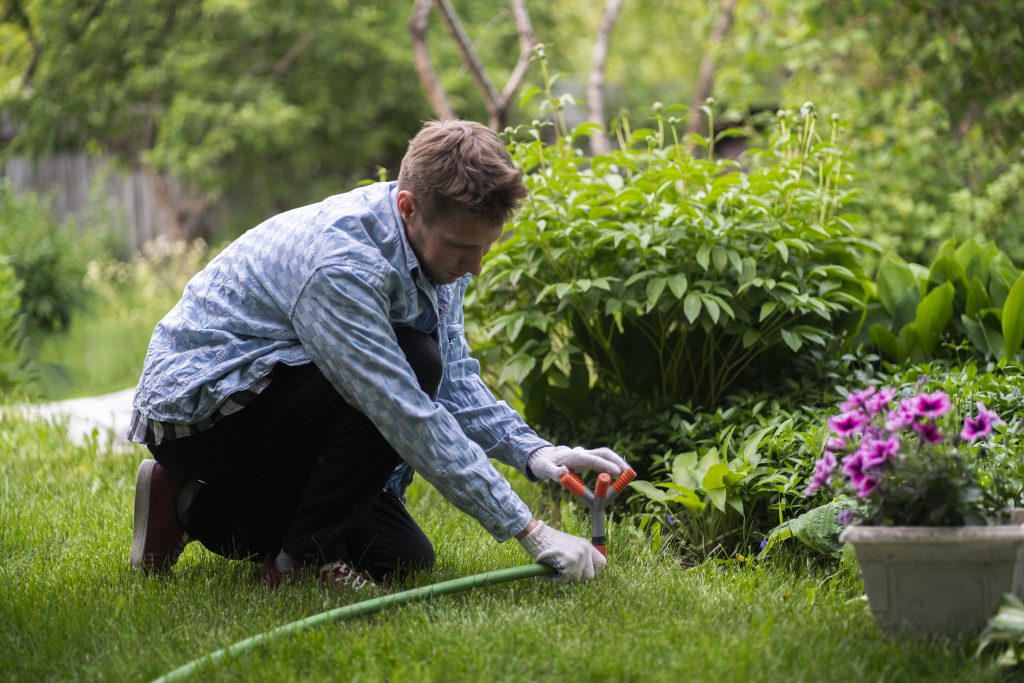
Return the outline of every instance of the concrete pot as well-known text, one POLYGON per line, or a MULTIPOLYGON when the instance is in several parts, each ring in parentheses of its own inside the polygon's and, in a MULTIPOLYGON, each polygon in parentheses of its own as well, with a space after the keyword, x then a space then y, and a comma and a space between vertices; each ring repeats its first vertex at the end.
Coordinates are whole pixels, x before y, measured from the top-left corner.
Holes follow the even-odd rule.
POLYGON ((919 635, 977 635, 996 611, 1002 594, 1011 592, 1024 599, 1024 526, 964 527, 880 527, 855 525, 845 528, 839 541, 852 543, 860 566, 870 607, 881 630, 892 635, 905 631, 919 635))

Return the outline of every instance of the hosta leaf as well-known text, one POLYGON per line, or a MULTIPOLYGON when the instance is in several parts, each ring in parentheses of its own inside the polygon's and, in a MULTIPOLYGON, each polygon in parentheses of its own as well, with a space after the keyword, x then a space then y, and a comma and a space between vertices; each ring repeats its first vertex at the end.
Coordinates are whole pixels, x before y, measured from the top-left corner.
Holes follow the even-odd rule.
POLYGON ((1017 278, 1008 295, 1002 309, 1002 326, 1004 341, 1005 358, 1012 359, 1020 349, 1024 339, 1024 273, 1017 278))

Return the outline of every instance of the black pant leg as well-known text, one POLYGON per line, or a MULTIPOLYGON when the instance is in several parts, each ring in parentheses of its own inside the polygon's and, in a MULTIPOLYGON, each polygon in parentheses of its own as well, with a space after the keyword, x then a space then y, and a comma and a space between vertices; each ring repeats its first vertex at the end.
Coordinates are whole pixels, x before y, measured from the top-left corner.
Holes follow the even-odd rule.
MULTIPOLYGON (((167 469, 181 476, 205 481, 185 519, 187 532, 214 552, 231 557, 257 557, 283 546, 296 556, 335 560, 346 556, 346 536, 369 513, 399 457, 364 415, 345 402, 313 364, 275 368, 270 386, 248 407, 196 435, 150 448, 156 459, 167 469)), ((399 343, 426 393, 433 396, 441 378, 441 361, 436 339, 409 328, 395 330, 399 343)))
POLYGON ((435 561, 435 553, 431 542, 398 498, 390 492, 382 492, 363 520, 350 531, 347 537, 347 549, 349 558, 356 568, 378 579, 431 568, 435 561))

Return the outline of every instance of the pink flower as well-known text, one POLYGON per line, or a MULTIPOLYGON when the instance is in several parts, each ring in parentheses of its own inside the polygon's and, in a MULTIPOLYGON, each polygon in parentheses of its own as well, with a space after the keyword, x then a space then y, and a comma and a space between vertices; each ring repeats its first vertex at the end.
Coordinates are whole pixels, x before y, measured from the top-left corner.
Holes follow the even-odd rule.
POLYGON ((937 444, 943 442, 945 437, 940 431, 937 425, 933 422, 915 422, 912 426, 913 430, 920 436, 920 438, 930 444, 937 444))
POLYGON ((845 412, 855 411, 861 409, 866 408, 867 401, 876 391, 875 386, 870 386, 863 390, 849 393, 845 399, 839 408, 845 412))
POLYGON ((981 401, 976 404, 978 412, 976 417, 966 416, 963 429, 960 437, 967 441, 971 441, 988 436, 996 424, 1005 424, 994 411, 988 410, 981 401))
POLYGON ((872 440, 863 442, 858 451, 861 454, 862 466, 865 471, 883 466, 888 463, 889 459, 899 452, 900 442, 898 435, 893 435, 884 440, 872 440))
POLYGON ((846 447, 845 439, 838 437, 829 438, 825 447, 826 451, 837 452, 844 450, 846 447))
POLYGON ((845 437, 861 433, 869 422, 869 417, 858 411, 850 411, 828 418, 828 424, 833 432, 841 437, 845 437))
POLYGON ((856 494, 860 497, 867 497, 872 493, 880 482, 879 478, 871 476, 865 476, 856 487, 856 494))
POLYGON ((874 416, 887 409, 890 403, 896 394, 896 390, 890 387, 882 388, 878 393, 867 398, 865 402, 865 409, 869 415, 874 416))
POLYGON ((917 417, 936 418, 946 414, 950 411, 952 406, 949 397, 945 392, 939 391, 930 394, 922 393, 915 397, 913 403, 913 407, 917 417))
POLYGON ((885 421, 885 427, 887 430, 894 431, 906 428, 913 423, 916 417, 916 413, 913 406, 913 399, 902 399, 896 408, 889 412, 885 421))
POLYGON ((827 487, 837 462, 835 456, 830 452, 826 451, 822 458, 816 461, 816 469, 811 482, 803 494, 808 496, 813 494, 820 488, 827 487))

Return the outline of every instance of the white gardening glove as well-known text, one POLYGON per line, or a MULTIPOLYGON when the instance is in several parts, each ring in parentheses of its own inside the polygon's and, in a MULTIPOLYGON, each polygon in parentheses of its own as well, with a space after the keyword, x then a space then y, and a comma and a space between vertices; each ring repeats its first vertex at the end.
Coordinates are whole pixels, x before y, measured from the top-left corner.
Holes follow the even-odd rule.
POLYGON ((593 545, 584 539, 549 527, 538 520, 533 530, 519 541, 528 554, 538 562, 555 568, 559 573, 551 577, 555 582, 562 582, 592 579, 606 566, 606 559, 593 545))
POLYGON ((625 460, 609 448, 585 449, 581 447, 571 448, 564 446, 546 446, 538 449, 529 456, 527 463, 528 470, 539 479, 548 479, 556 481, 569 469, 577 472, 589 470, 604 472, 616 476, 627 470, 629 466, 625 460))

